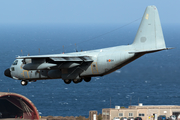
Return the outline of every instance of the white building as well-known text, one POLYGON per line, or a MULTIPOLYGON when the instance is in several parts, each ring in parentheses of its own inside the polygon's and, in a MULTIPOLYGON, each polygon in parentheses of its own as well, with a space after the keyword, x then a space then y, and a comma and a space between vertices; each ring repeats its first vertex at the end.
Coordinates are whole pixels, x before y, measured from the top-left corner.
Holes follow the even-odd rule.
POLYGON ((144 105, 141 103, 137 106, 130 106, 127 108, 120 108, 120 106, 116 106, 115 108, 110 108, 102 109, 102 114, 103 120, 113 120, 116 116, 116 118, 118 117, 120 118, 125 117, 129 118, 130 117, 136 118, 137 117, 141 117, 142 119, 143 120, 157 120, 159 115, 165 115, 167 117, 171 117, 169 116, 174 115, 177 117, 175 118, 180 118, 180 106, 174 105, 144 105))

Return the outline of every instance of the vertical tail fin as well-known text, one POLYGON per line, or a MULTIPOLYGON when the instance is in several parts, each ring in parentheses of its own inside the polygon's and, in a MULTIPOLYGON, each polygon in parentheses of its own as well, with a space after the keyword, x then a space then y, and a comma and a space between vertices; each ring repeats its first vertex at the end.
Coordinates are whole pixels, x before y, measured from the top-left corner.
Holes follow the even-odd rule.
POLYGON ((146 51, 157 50, 166 49, 166 47, 164 39, 162 30, 161 25, 157 8, 154 6, 148 6, 146 9, 144 14, 140 25, 137 33, 133 43, 132 46, 136 49, 134 50, 141 51, 146 51))

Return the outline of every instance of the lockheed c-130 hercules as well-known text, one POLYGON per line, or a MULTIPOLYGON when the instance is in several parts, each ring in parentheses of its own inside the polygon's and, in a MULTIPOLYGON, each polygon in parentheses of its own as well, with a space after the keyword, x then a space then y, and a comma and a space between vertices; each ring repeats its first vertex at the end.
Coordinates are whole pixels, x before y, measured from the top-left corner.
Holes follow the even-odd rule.
POLYGON ((148 6, 146 9, 142 19, 137 33, 133 43, 130 45, 126 45, 107 48, 87 51, 70 53, 62 54, 44 55, 28 56, 18 56, 14 62, 9 69, 6 69, 4 73, 5 75, 14 79, 21 80, 21 85, 27 85, 27 83, 37 80, 48 79, 62 79, 67 84, 71 83, 72 80, 75 83, 80 83, 84 78, 84 81, 89 82, 91 79, 91 77, 101 76, 106 75, 122 67, 136 59, 148 53, 150 53, 168 49, 166 47, 164 39, 160 21, 158 13, 156 6, 148 6))

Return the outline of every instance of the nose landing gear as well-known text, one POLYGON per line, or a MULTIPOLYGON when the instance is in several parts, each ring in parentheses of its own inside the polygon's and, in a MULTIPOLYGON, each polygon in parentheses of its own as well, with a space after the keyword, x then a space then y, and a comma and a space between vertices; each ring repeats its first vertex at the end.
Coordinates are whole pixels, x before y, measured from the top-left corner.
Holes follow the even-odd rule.
POLYGON ((26 86, 28 83, 28 81, 24 80, 22 80, 21 83, 22 86, 26 86))

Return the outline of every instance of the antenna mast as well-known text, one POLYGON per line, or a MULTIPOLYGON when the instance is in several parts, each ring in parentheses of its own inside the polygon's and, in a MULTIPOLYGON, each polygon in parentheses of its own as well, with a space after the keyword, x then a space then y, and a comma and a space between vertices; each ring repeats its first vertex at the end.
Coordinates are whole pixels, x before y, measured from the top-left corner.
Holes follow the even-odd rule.
POLYGON ((63 46, 63 55, 64 53, 64 44, 63 46))
POLYGON ((110 109, 111 107, 111 96, 110 98, 110 109))
POLYGON ((78 53, 77 47, 75 42, 76 53, 77 51, 78 53))
POLYGON ((40 47, 39 49, 39 55, 40 53, 40 47))
POLYGON ((22 55, 23 57, 23 50, 21 50, 22 55))

